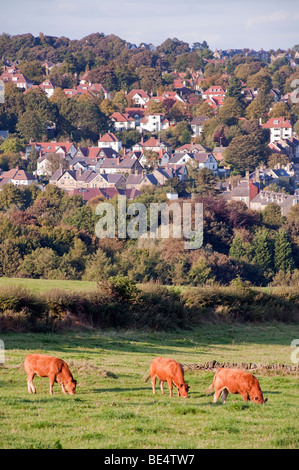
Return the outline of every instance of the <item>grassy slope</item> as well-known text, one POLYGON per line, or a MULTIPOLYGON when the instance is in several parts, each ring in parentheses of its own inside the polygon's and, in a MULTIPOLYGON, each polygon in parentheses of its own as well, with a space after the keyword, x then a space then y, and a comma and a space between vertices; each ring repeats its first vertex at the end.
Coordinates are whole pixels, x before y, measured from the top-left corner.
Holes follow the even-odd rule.
POLYGON ((74 291, 83 290, 90 290, 96 288, 96 282, 83 281, 61 280, 34 279, 18 278, 10 278, 0 277, 0 286, 21 286, 35 292, 40 292, 55 289, 76 290, 74 291))
POLYGON ((212 396, 206 396, 204 392, 212 380, 213 372, 186 372, 186 380, 190 386, 190 399, 185 400, 175 396, 170 400, 166 384, 164 397, 159 392, 153 397, 150 383, 142 381, 148 370, 150 361, 157 355, 172 357, 186 364, 205 362, 211 360, 242 362, 279 363, 290 364, 290 341, 299 336, 293 325, 206 325, 192 332, 154 333, 123 331, 83 331, 54 334, 2 334, 1 338, 5 344, 5 366, 0 369, 0 448, 51 448, 55 447, 72 448, 164 448, 294 448, 298 446, 298 379, 294 376, 274 376, 258 375, 264 395, 270 400, 264 407, 244 402, 239 395, 229 395, 226 405, 212 404, 212 396), (47 379, 35 378, 37 395, 28 395, 23 364, 25 354, 33 351, 53 354, 67 360, 78 383, 76 396, 64 396, 56 383, 53 397, 49 395, 47 379), (117 378, 103 375, 103 370, 116 374, 117 378))

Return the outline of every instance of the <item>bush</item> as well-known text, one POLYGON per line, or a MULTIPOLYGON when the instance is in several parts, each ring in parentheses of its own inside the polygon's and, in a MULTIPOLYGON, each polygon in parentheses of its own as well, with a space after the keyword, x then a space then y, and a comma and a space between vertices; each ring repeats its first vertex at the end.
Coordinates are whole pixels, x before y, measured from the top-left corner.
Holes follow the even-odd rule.
POLYGON ((203 287, 192 287, 182 291, 152 283, 145 284, 139 291, 133 281, 121 276, 108 279, 105 285, 101 284, 99 289, 93 291, 71 292, 55 289, 37 296, 23 288, 12 287, 2 288, 0 295, 0 330, 35 331, 51 331, 76 325, 100 328, 127 328, 160 330, 187 329, 200 324, 204 321, 254 322, 259 321, 298 321, 299 301, 299 289, 294 287, 278 288, 268 292, 252 287, 247 283, 237 279, 230 287, 216 285, 203 287))

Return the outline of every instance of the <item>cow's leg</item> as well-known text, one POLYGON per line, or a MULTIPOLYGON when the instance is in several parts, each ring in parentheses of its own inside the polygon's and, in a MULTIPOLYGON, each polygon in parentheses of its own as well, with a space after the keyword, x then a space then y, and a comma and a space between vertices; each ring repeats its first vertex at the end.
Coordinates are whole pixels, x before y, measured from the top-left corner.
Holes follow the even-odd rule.
POLYGON ((156 392, 155 388, 156 382, 156 375, 151 377, 151 381, 153 393, 154 395, 156 392))
POLYGON ((61 384, 62 391, 64 394, 68 394, 67 393, 63 384, 61 384))
POLYGON ((174 396, 173 395, 173 387, 172 380, 167 380, 170 392, 170 397, 174 396))
POLYGON ((50 394, 53 395, 53 387, 55 380, 55 375, 50 375, 49 378, 50 390, 50 394))
POLYGON ((160 384, 161 394, 164 394, 164 390, 163 386, 164 382, 161 380, 160 379, 160 384))
POLYGON ((241 394, 244 401, 245 402, 247 402, 249 397, 247 392, 246 392, 242 394, 241 394))
POLYGON ((227 397, 229 393, 228 389, 224 388, 221 393, 221 399, 223 404, 227 403, 226 402, 227 397))
POLYGON ((213 402, 214 403, 216 403, 217 402, 222 391, 222 389, 217 389, 219 390, 216 390, 214 395, 213 402))
POLYGON ((27 378, 28 390, 29 393, 34 393, 34 394, 36 393, 36 389, 34 385, 33 384, 33 379, 35 375, 34 373, 30 373, 27 378))

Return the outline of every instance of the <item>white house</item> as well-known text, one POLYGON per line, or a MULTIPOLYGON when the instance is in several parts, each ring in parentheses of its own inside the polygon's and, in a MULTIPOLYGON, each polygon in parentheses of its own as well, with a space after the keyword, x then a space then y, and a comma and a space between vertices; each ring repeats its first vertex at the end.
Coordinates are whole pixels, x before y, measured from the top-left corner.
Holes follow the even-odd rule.
POLYGON ((100 136, 100 138, 98 142, 98 147, 102 147, 101 148, 105 147, 109 147, 113 148, 116 152, 119 152, 122 148, 122 141, 121 141, 116 137, 114 133, 110 132, 108 132, 102 136, 100 136))
POLYGON ((147 115, 149 116, 144 116, 140 123, 140 127, 141 131, 147 131, 152 133, 156 132, 160 132, 160 131, 168 128, 169 127, 169 123, 168 119, 166 119, 164 114, 160 113, 154 113, 152 114, 147 115))
POLYGON ((262 124, 262 127, 265 128, 270 129, 270 142, 273 143, 273 142, 285 139, 291 139, 293 136, 293 130, 292 125, 289 120, 284 117, 279 117, 275 118, 272 118, 268 120, 265 124, 262 124))
POLYGON ((195 116, 190 123, 190 124, 192 131, 192 137, 196 137, 202 134, 203 124, 210 118, 207 116, 195 116))

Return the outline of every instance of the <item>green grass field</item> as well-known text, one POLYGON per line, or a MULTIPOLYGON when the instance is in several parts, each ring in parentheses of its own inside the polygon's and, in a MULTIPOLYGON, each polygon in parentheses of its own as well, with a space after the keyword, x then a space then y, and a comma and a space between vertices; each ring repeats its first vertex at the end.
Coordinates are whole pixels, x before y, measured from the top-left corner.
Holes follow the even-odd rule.
POLYGON ((91 290, 96 288, 96 282, 83 281, 61 280, 36 279, 16 278, 10 278, 0 277, 0 287, 11 286, 21 286, 31 291, 36 292, 42 292, 47 291, 53 289, 61 289, 73 291, 84 290, 91 290))
POLYGON ((213 372, 186 372, 185 377, 190 386, 190 398, 169 397, 167 384, 163 385, 166 393, 162 396, 158 387, 156 396, 152 394, 150 381, 144 382, 151 360, 157 356, 171 357, 185 364, 203 363, 212 360, 221 361, 292 364, 290 343, 299 333, 293 325, 281 324, 245 325, 207 324, 195 330, 169 333, 83 330, 52 334, 12 333, 0 334, 5 346, 5 363, 0 368, 0 449, 34 448, 127 449, 154 449, 247 448, 282 448, 293 449, 298 447, 298 375, 273 375, 256 373, 268 402, 263 406, 243 402, 240 395, 229 395, 226 405, 212 403, 212 395, 206 396, 205 391, 212 381, 213 372), (54 395, 50 397, 48 379, 34 378, 37 395, 30 395, 27 390, 26 377, 23 367, 24 358, 28 352, 42 352, 60 357, 67 361, 78 384, 75 396, 64 396, 59 385, 54 384, 54 395))

